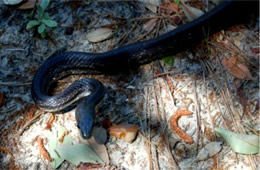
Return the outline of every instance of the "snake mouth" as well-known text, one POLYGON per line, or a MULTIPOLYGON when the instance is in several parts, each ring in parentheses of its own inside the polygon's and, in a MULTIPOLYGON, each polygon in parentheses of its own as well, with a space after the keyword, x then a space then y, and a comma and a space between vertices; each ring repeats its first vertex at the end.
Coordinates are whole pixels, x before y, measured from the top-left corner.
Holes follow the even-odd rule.
POLYGON ((80 132, 80 134, 83 139, 90 139, 91 135, 91 133, 86 133, 82 132, 79 128, 80 132))

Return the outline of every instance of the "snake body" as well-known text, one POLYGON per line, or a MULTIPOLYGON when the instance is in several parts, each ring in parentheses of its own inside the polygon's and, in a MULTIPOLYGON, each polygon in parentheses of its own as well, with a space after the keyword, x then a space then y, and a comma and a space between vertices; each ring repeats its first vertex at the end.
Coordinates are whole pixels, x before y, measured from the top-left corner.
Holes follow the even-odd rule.
POLYGON ((157 38, 124 46, 104 53, 95 53, 97 54, 82 52, 67 52, 51 56, 45 62, 38 70, 33 80, 31 90, 32 98, 39 107, 49 111, 56 111, 61 110, 78 100, 81 100, 76 109, 76 119, 83 138, 89 138, 91 134, 91 130, 95 121, 95 107, 103 97, 105 92, 104 87, 100 81, 93 79, 81 79, 76 81, 60 94, 52 96, 49 93, 52 84, 57 80, 65 75, 78 73, 82 71, 92 74, 98 73, 109 74, 116 74, 120 72, 127 72, 129 68, 133 69, 141 65, 163 57, 173 55, 188 48, 193 44, 213 33, 229 26, 239 23, 245 19, 255 6, 256 4, 238 1, 226 0, 209 12, 191 22, 184 25, 157 38))

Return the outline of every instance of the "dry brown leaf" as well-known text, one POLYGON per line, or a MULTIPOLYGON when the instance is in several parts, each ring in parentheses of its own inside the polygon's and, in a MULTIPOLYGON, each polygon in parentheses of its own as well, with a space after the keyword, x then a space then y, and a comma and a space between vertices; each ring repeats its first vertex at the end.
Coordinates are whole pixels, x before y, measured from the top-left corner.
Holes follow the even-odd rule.
POLYGON ((0 92, 0 107, 4 105, 5 101, 5 99, 4 94, 0 92))
POLYGON ((147 8, 154 13, 157 13, 157 7, 161 5, 161 0, 138 0, 145 4, 146 9, 147 8))
POLYGON ((39 137, 37 138, 38 146, 39 150, 42 156, 47 160, 51 162, 52 160, 50 156, 49 155, 49 154, 45 148, 43 144, 43 141, 41 137, 39 137))
MULTIPOLYGON (((24 3, 20 6, 19 5, 18 9, 30 9, 34 8, 36 1, 37 0, 28 0, 28 1, 24 3)), ((42 3, 41 2, 41 0, 38 0, 38 4, 42 3)))
POLYGON ((210 158, 219 152, 222 148, 222 142, 212 142, 208 144, 201 149, 196 158, 195 161, 200 161, 205 160, 210 158))
POLYGON ((249 70, 246 66, 241 63, 239 63, 238 59, 235 57, 230 57, 229 59, 225 58, 222 61, 222 63, 227 70, 228 68, 229 73, 233 76, 237 78, 247 80, 251 80, 253 79, 251 74, 249 70))
POLYGON ((46 126, 45 129, 47 130, 51 129, 53 123, 55 119, 55 116, 52 114, 51 114, 48 121, 46 126))
POLYGON ((242 108, 246 108, 247 104, 247 98, 245 93, 242 87, 241 87, 237 89, 237 95, 239 98, 239 100, 240 104, 244 107, 242 108))
POLYGON ((157 22, 157 20, 155 17, 154 19, 150 19, 150 20, 144 23, 143 28, 145 31, 150 32, 152 29, 153 31, 153 29, 155 26, 157 22))
POLYGON ((191 21, 199 17, 205 13, 201 10, 190 6, 183 3, 182 2, 183 10, 188 20, 191 21))
POLYGON ((87 37, 88 41, 92 42, 94 43, 103 41, 109 39, 113 34, 113 30, 108 28, 99 28, 87 34, 86 39, 87 37))
POLYGON ((137 125, 125 124, 121 124, 119 125, 115 125, 110 127, 109 130, 108 129, 110 135, 120 139, 122 139, 130 143, 133 142, 133 141, 136 137, 138 131, 138 127, 137 125))
POLYGON ((172 14, 178 12, 179 10, 178 5, 177 7, 176 3, 172 2, 169 2, 162 5, 166 8, 165 13, 168 14, 172 14))

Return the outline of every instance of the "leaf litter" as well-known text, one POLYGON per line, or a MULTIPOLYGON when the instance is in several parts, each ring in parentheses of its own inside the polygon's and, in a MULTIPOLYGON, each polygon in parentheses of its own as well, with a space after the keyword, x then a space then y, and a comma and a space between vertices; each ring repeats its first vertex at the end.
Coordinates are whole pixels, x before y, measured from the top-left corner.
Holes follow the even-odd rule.
MULTIPOLYGON (((197 60, 193 54, 186 52, 193 62, 184 55, 175 56, 173 66, 162 64, 173 87, 173 93, 168 91, 168 86, 161 77, 154 77, 157 65, 151 64, 141 67, 138 75, 126 77, 116 77, 95 76, 105 84, 108 91, 100 107, 97 118, 98 123, 109 119, 113 124, 128 123, 137 124, 141 134, 131 144, 113 137, 109 137, 107 143, 100 145, 94 141, 91 147, 100 158, 107 164, 111 164, 117 168, 134 169, 169 169, 200 168, 204 169, 218 167, 229 168, 238 166, 236 162, 248 168, 257 169, 257 157, 240 155, 234 158, 232 150, 226 144, 212 159, 209 155, 214 155, 213 152, 204 151, 202 146, 215 142, 202 135, 216 135, 211 131, 207 134, 203 134, 203 127, 201 138, 194 143, 199 146, 198 155, 194 150, 194 145, 185 145, 169 128, 169 119, 172 113, 181 108, 187 98, 193 99, 194 95, 193 88, 194 78, 193 74, 197 74, 196 83, 198 94, 197 104, 200 108, 201 126, 211 130, 215 125, 210 123, 209 113, 217 126, 226 128, 241 127, 241 132, 251 131, 241 124, 237 116, 233 117, 238 123, 232 120, 231 110, 235 110, 239 115, 243 115, 242 107, 235 98, 235 92, 228 96, 223 97, 221 87, 211 78, 218 75, 220 84, 230 88, 236 76, 229 73, 226 78, 222 73, 228 73, 220 67, 215 56, 209 56, 207 62, 213 63, 207 65, 208 70, 213 70, 205 80, 200 77, 202 65, 193 61, 197 60), (215 104, 207 104, 205 97, 211 92, 216 92, 213 98, 215 104), (180 150, 179 157, 174 153, 175 143, 181 143, 185 148, 180 150), (149 90, 145 100, 143 92, 148 86, 155 90, 149 90), (129 98, 119 89, 123 89, 134 97, 129 98), (171 71, 180 67, 182 71, 177 74, 171 71), (211 164, 215 157, 220 158, 217 164, 211 164), (199 154, 199 161, 192 162, 199 154), (230 108, 224 102, 231 101, 230 108), (203 87, 204 83, 208 88, 207 93, 203 87), (163 116, 157 113, 164 113, 163 116), (124 88, 130 86, 134 88, 124 88), (101 149, 99 151, 92 148, 101 149)), ((69 1, 65 3, 56 1, 51 3, 51 7, 47 12, 62 24, 73 26, 76 20, 78 25, 69 37, 64 36, 62 27, 55 29, 48 35, 50 39, 41 39, 32 36, 30 31, 18 32, 23 26, 14 22, 21 18, 27 20, 24 13, 20 12, 14 13, 11 18, 4 16, 0 24, 5 26, 8 21, 9 26, 0 29, 0 44, 2 48, 0 54, 0 80, 4 82, 30 82, 34 73, 27 70, 37 69, 50 54, 66 46, 67 50, 93 52, 100 52, 109 50, 115 39, 121 36, 124 29, 129 28, 124 25, 116 28, 113 37, 94 44, 87 41, 86 36, 86 30, 93 31, 96 24, 102 25, 112 23, 121 17, 139 17, 139 13, 133 12, 133 6, 119 3, 115 5, 110 3, 92 3, 88 4, 69 1), (22 53, 14 50, 10 51, 14 46, 25 50, 22 53), (103 19, 102 17, 115 13, 115 17, 103 19), (27 55, 28 48, 32 49, 33 55, 27 55), (81 12, 74 13, 72 9, 76 9, 81 12), (63 14, 62 19, 59 13, 63 14), (120 16, 117 14, 125 14, 120 16)), ((50 165, 57 168, 61 161, 60 169, 77 169, 73 165, 63 160, 58 161, 59 157, 55 151, 49 155, 56 155, 56 165, 45 161, 40 155, 37 143, 33 143, 39 135, 44 139, 44 143, 52 143, 50 139, 53 132, 57 132, 59 125, 63 125, 68 133, 61 133, 63 143, 67 143, 73 150, 75 146, 83 150, 90 150, 85 145, 77 146, 78 143, 84 143, 80 138, 75 124, 74 111, 63 114, 55 114, 56 118, 50 130, 43 130, 50 117, 50 113, 39 114, 37 118, 22 129, 25 132, 16 138, 17 131, 29 121, 25 115, 28 111, 24 106, 32 104, 30 93, 30 86, 23 85, 17 87, 5 85, 1 85, 1 91, 5 96, 5 104, 1 108, 1 114, 4 113, 1 120, 6 125, 1 132, 0 146, 4 148, 0 158, 4 168, 14 169, 16 167, 27 168, 50 169, 50 165), (7 112, 13 105, 17 107, 11 112, 7 112), (13 160, 8 153, 13 153, 13 160), (72 138, 67 142, 68 135, 72 138), (8 148, 11 152, 5 152, 8 148)), ((235 45, 243 46, 250 51, 246 60, 247 67, 252 77, 257 76, 254 71, 255 67, 251 67, 252 59, 257 57, 249 55, 255 52, 250 49, 258 45, 250 39, 239 39, 240 43, 236 40, 235 45)), ((257 96, 258 88, 248 77, 248 72, 241 80, 249 82, 241 84, 248 95, 248 103, 255 103, 259 100, 257 96)), ((196 140, 196 120, 189 116, 185 116, 177 123, 196 140)), ((179 26, 169 18, 165 17, 154 26, 155 36, 160 27, 159 35, 164 32, 164 24, 174 27, 179 26)), ((142 30, 146 20, 137 20, 136 28, 127 34, 125 42, 130 42, 134 35, 140 36, 138 29, 142 30)), ((241 60, 241 56, 228 54, 224 57, 226 51, 235 50, 230 48, 224 52, 212 43, 210 48, 217 48, 216 53, 222 59, 232 56, 237 57, 241 60)), ((181 20, 189 17, 183 11, 185 7, 180 3, 177 17, 181 20)), ((258 108, 254 105, 247 111, 251 118, 257 116, 258 108)), ((150 16, 158 12, 160 2, 151 8, 154 12, 150 16)), ((226 30, 223 35, 233 38, 237 36, 226 30)), ((0 4, 0 13, 6 13, 8 8, 0 4)), ((194 112, 194 104, 192 99, 187 109, 194 112)), ((81 75, 66 79, 70 82, 82 77, 81 75)), ((230 69, 245 69, 237 64, 230 69)), ((254 30, 249 30, 244 34, 254 34, 254 30)), ((148 33, 143 38, 151 38, 148 33)), ((172 10, 171 15, 175 15, 176 11, 172 10)), ((141 4, 138 8, 145 10, 141 4)), ((80 162, 72 160, 75 165, 80 162)), ((185 1, 185 5, 191 5, 185 1)), ((231 88, 231 92, 237 90, 231 88)), ((95 161, 100 159, 95 157, 95 161)))

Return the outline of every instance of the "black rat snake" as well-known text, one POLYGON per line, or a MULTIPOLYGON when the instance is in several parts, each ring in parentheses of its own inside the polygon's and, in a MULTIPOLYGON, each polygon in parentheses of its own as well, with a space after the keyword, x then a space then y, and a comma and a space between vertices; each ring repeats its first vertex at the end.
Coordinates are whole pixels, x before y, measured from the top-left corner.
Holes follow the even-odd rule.
POLYGON ((173 55, 188 48, 193 44, 213 33, 227 27, 241 22, 248 18, 252 11, 258 11, 258 1, 253 2, 225 0, 209 12, 191 22, 184 25, 157 38, 124 46, 104 53, 97 53, 97 54, 82 52, 67 52, 51 56, 38 70, 33 80, 31 89, 32 97, 35 102, 39 107, 49 111, 56 111, 61 110, 78 100, 82 99, 76 109, 76 119, 83 138, 89 138, 91 134, 91 130, 95 121, 95 107, 103 97, 105 91, 102 83, 94 79, 81 79, 76 81, 60 94, 52 96, 48 94, 52 84, 58 79, 69 74, 75 74, 82 71, 87 72, 91 74, 94 73, 115 74, 121 72, 127 71, 131 68, 144 64, 163 57, 173 55))

